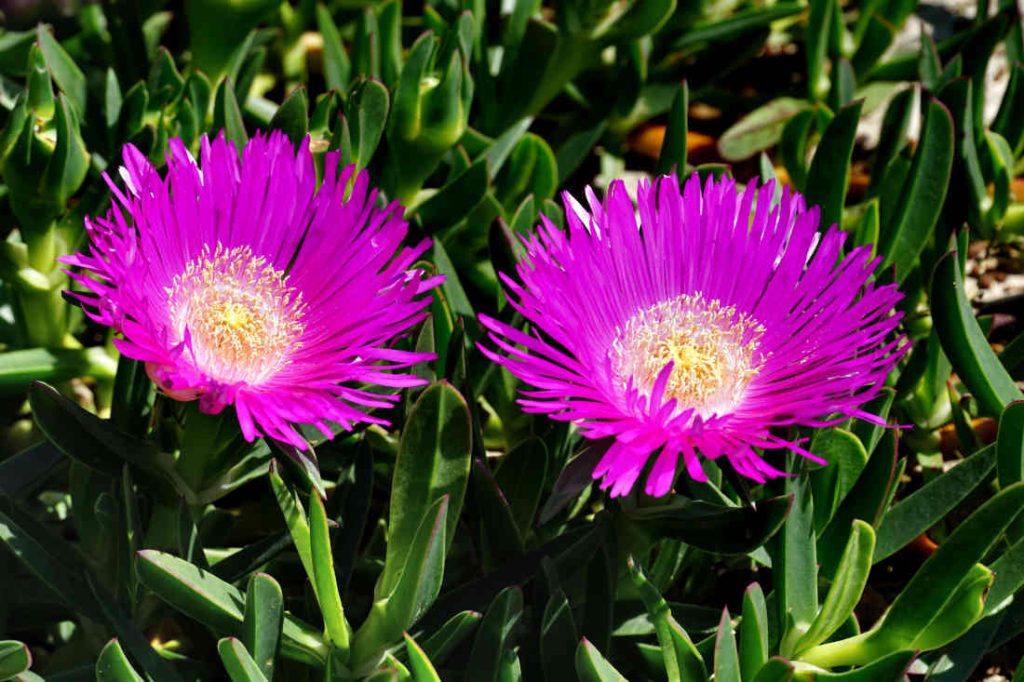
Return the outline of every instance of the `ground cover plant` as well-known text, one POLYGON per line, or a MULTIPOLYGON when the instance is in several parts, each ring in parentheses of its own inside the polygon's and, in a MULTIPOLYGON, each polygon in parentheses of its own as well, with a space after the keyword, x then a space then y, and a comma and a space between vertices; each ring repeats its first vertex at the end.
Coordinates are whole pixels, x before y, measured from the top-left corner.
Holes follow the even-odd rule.
POLYGON ((566 680, 774 681, 1024 680, 1024 414, 1020 252, 1024 204, 1024 38, 1019 3, 807 0, 560 0, 76 2, 4 5, 0 58, 0 680, 566 680))

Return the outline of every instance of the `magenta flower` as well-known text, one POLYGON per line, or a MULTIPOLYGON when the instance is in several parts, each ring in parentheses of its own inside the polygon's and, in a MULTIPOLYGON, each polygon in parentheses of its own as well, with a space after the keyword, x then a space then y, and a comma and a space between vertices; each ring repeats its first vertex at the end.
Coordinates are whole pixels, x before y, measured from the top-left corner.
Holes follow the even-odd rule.
POLYGON ((577 423, 586 438, 615 438, 593 473, 614 496, 627 494, 653 455, 645 491, 660 496, 670 490, 680 455, 691 478, 705 480, 699 457, 726 458, 740 474, 760 482, 784 473, 768 464, 754 448, 788 448, 819 463, 820 458, 774 432, 773 427, 792 425, 826 426, 851 416, 879 423, 880 419, 857 408, 877 395, 887 374, 905 350, 902 338, 892 338, 901 316, 892 312, 901 295, 894 285, 877 286, 868 280, 877 263, 866 246, 841 255, 846 234, 835 228, 818 234, 819 208, 806 209, 802 196, 784 191, 780 202, 773 203, 773 184, 739 192, 733 180, 708 181, 702 193, 698 176, 689 178, 682 194, 675 176, 641 184, 635 209, 621 182, 612 183, 603 205, 588 188, 589 211, 566 194, 568 235, 544 218, 536 236, 524 240, 528 256, 518 267, 519 282, 503 275, 510 303, 534 328, 531 335, 484 315, 480 319, 500 353, 482 347, 484 353, 531 387, 520 401, 525 410, 577 423))
POLYGON ((359 385, 402 387, 423 383, 412 375, 393 372, 430 357, 387 347, 390 342, 426 315, 427 291, 438 282, 409 267, 430 246, 427 240, 412 248, 401 247, 408 228, 397 203, 381 208, 365 172, 338 168, 338 153, 327 154, 325 175, 319 189, 307 139, 297 154, 284 134, 254 137, 245 147, 240 161, 236 148, 222 137, 202 140, 199 164, 178 139, 171 140, 164 179, 133 145, 125 146, 120 174, 127 189, 123 192, 107 177, 117 202, 106 217, 85 221, 92 243, 87 252, 63 259, 84 271, 68 273, 90 293, 73 293, 91 318, 123 334, 113 342, 125 356, 144 362, 149 376, 166 395, 179 400, 198 399, 201 411, 214 414, 233 403, 243 435, 250 441, 261 435, 306 448, 294 425, 311 423, 331 437, 330 421, 350 430, 354 422, 387 423, 366 413, 366 408, 387 407, 395 398, 359 385))

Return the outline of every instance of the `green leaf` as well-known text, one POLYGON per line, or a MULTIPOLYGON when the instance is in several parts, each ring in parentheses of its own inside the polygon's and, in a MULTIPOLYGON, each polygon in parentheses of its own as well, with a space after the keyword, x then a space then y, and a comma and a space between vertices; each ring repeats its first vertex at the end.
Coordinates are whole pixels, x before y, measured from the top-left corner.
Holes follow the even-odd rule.
MULTIPOLYGON (((96 682, 143 682, 143 678, 137 673, 130 663, 116 638, 109 641, 101 651, 95 667, 96 682)), ((0 671, 0 679, 5 677, 0 671)))
POLYGON ((807 76, 807 82, 810 100, 816 100, 821 99, 828 93, 829 87, 828 77, 824 73, 826 54, 833 13, 840 11, 835 0, 811 0, 805 38, 806 42, 807 76))
POLYGON ((751 506, 732 507, 676 496, 667 503, 656 506, 632 509, 628 513, 630 517, 651 531, 663 535, 680 539, 689 544, 709 552, 729 554, 744 554, 759 548, 782 527, 792 501, 791 495, 762 500, 751 506))
POLYGON ((714 677, 715 682, 741 682, 741 669, 735 634, 727 607, 723 611, 715 642, 714 677))
POLYGON ((995 579, 986 599, 985 610, 986 615, 996 613, 1007 606, 1011 601, 1016 602, 1015 594, 1024 586, 1024 538, 1020 538, 997 559, 990 566, 995 575, 995 579))
POLYGON ((379 29, 377 45, 380 59, 380 72, 382 81, 390 87, 394 86, 400 73, 402 61, 402 4, 400 0, 391 0, 379 5, 378 27, 379 29))
POLYGON ((24 644, 17 641, 8 640, 0 642, 0 678, 5 680, 16 676, 28 670, 32 663, 32 657, 29 648, 24 644))
POLYGON ((305 87, 300 86, 291 91, 275 112, 269 123, 269 128, 273 130, 280 130, 286 134, 296 148, 306 135, 308 130, 308 99, 305 87))
POLYGON ((942 65, 933 37, 926 32, 921 30, 921 44, 919 60, 919 71, 920 79, 925 88, 932 91, 936 91, 940 85, 942 73, 942 65))
POLYGON ((834 579, 820 610, 808 630, 798 641, 793 649, 797 654, 823 642, 839 629, 848 619, 857 605, 866 586, 871 568, 875 535, 871 525, 856 519, 853 523, 853 531, 845 549, 834 579))
POLYGON ((408 633, 403 633, 413 679, 416 682, 441 682, 441 679, 427 655, 419 645, 410 637, 408 633))
POLYGON ((54 81, 75 107, 77 114, 85 116, 87 109, 87 82, 84 74, 72 58, 63 48, 60 43, 43 24, 39 24, 36 34, 37 38, 37 43, 45 58, 47 67, 54 81))
POLYGON ((489 467, 482 461, 475 459, 471 473, 471 485, 473 493, 474 515, 479 518, 480 536, 480 550, 484 567, 488 572, 499 566, 520 556, 524 550, 524 544, 508 503, 490 472, 489 467))
POLYGON ((263 674, 259 667, 239 640, 233 637, 229 637, 219 640, 217 650, 232 682, 266 682, 267 678, 263 674))
POLYGON ((581 682, 628 682, 626 678, 613 667, 601 654, 596 647, 584 637, 580 642, 576 652, 575 661, 575 670, 581 682))
POLYGON ((639 39, 648 34, 657 32, 660 27, 672 16, 676 8, 676 0, 650 0, 646 2, 633 3, 623 12, 619 15, 606 32, 599 31, 591 36, 609 43, 621 43, 639 39))
POLYGON ((388 116, 390 101, 388 89, 377 80, 364 80, 357 85, 346 102, 345 111, 350 127, 355 164, 361 169, 368 167, 381 139, 388 116))
POLYGON ((141 582, 167 602, 190 617, 220 632, 236 632, 243 621, 244 598, 237 589, 206 571, 177 557, 154 550, 142 550, 137 553, 136 569, 141 582))
POLYGON ((35 488, 43 483, 60 464, 66 461, 63 454, 46 440, 0 461, 0 496, 5 496, 17 500, 31 493, 35 488))
MULTIPOLYGON (((231 634, 241 633, 243 627, 245 598, 239 590, 214 575, 172 555, 154 550, 143 550, 137 553, 136 568, 140 581, 163 600, 186 615, 222 633, 231 634)), ((327 655, 327 647, 317 633, 309 626, 286 614, 282 630, 281 653, 287 657, 320 667, 324 665, 327 655)))
POLYGON ((996 445, 998 476, 1000 486, 1005 487, 1024 479, 1024 401, 1014 401, 1007 405, 999 421, 996 445))
POLYGON ((546 681, 571 680, 574 674, 574 656, 579 638, 569 602, 560 587, 553 590, 547 602, 542 616, 540 634, 540 644, 541 664, 546 681))
POLYGON ((992 123, 991 130, 1005 138, 1013 151, 1019 156, 1024 142, 1024 64, 1016 63, 1011 67, 1008 85, 996 116, 992 123))
POLYGON ((797 673, 795 679, 808 682, 880 682, 892 680, 903 680, 910 665, 917 656, 917 651, 900 651, 885 656, 862 667, 849 671, 838 673, 819 671, 797 673))
POLYGON ((315 591, 330 642, 344 654, 349 648, 349 626, 345 617, 333 564, 328 523, 323 501, 317 493, 313 492, 310 496, 310 546, 313 572, 310 577, 316 586, 315 591))
POLYGON ((908 173, 901 187, 896 212, 888 219, 883 220, 878 251, 884 258, 883 265, 895 265, 898 282, 902 282, 914 267, 919 264, 919 257, 932 234, 942 209, 951 175, 954 147, 952 118, 946 108, 935 98, 930 98, 927 104, 920 139, 908 173))
POLYGON ((818 112, 814 109, 805 109, 799 111, 788 120, 784 126, 779 140, 778 151, 783 164, 796 188, 803 189, 806 184, 808 171, 807 151, 810 138, 818 118, 818 112))
MULTIPOLYGON (((149 474, 150 479, 162 479, 174 478, 165 456, 161 454, 153 444, 130 436, 121 432, 111 423, 87 412, 48 385, 37 382, 30 388, 29 398, 36 424, 52 443, 68 457, 82 462, 91 468, 113 477, 120 475, 123 461, 133 465, 142 473, 149 474)), ((175 480, 177 491, 184 492, 179 483, 175 480)))
MULTIPOLYGON (((446 544, 447 511, 449 507, 449 497, 446 493, 425 512, 402 559, 403 563, 396 574, 396 581, 388 593, 376 599, 366 620, 355 634, 352 649, 353 667, 357 669, 366 662, 372 660, 397 639, 426 611, 439 594, 444 572, 446 544)), ((377 584, 375 594, 382 594, 382 575, 377 584)))
MULTIPOLYGON (((822 212, 820 227, 827 229, 840 223, 849 181, 850 164, 863 101, 862 100, 843 107, 826 127, 811 163, 805 189, 805 193, 808 205, 820 205, 822 212)), ((830 6, 834 0, 819 0, 830 6)))
POLYGON ((713 43, 729 41, 749 32, 764 28, 776 21, 799 14, 805 10, 806 5, 801 2, 781 1, 769 6, 753 6, 735 11, 726 16, 714 16, 695 23, 682 32, 673 45, 673 50, 681 50, 705 43, 713 43))
POLYGON ((954 590, 943 607, 914 641, 912 645, 915 649, 929 651, 946 645, 963 635, 981 618, 984 610, 985 598, 993 582, 993 572, 982 564, 975 564, 967 575, 954 590))
MULTIPOLYGON (((856 419, 850 430, 858 437, 867 453, 873 452, 885 432, 890 431, 889 427, 872 423, 865 420, 856 419)), ((883 421, 887 419, 895 397, 895 389, 888 387, 884 387, 876 398, 863 405, 861 409, 868 413, 880 417, 883 421)))
POLYGON ((556 153, 556 160, 558 171, 558 185, 561 186, 583 162, 591 152, 603 135, 608 124, 607 118, 602 119, 586 127, 571 134, 559 148, 556 153))
POLYGON ((497 198, 502 205, 511 208, 520 197, 530 193, 541 199, 546 199, 552 196, 557 188, 557 161, 552 151, 543 138, 527 132, 512 150, 510 157, 498 179, 495 191, 497 198))
POLYGON ((747 159, 775 145, 780 139, 786 123, 795 115, 809 106, 806 101, 787 97, 780 97, 769 102, 748 113, 722 134, 717 143, 719 153, 724 160, 733 162, 747 159))
POLYGON ((0 499, 0 541, 48 588, 60 598, 63 603, 81 613, 97 620, 101 618, 99 608, 89 598, 80 596, 89 594, 88 585, 81 571, 84 561, 75 548, 56 537, 47 529, 4 499, 0 499))
POLYGON ((346 92, 351 70, 351 64, 343 45, 337 28, 327 7, 322 4, 318 3, 316 7, 316 19, 318 31, 322 35, 324 44, 324 75, 327 87, 342 93, 346 92))
POLYGON ((521 616, 523 607, 523 597, 521 589, 516 585, 504 589, 496 596, 487 610, 481 623, 466 665, 466 670, 473 671, 474 679, 480 682, 498 682, 504 653, 511 645, 510 641, 513 629, 521 616))
POLYGON ((479 612, 467 611, 457 613, 423 640, 422 649, 431 661, 440 664, 476 629, 483 617, 479 612))
POLYGON ((513 124, 498 137, 491 142, 483 153, 488 160, 488 167, 492 181, 496 177, 509 156, 526 133, 533 121, 529 116, 513 124))
POLYGON ((978 324, 966 295, 956 250, 944 255, 935 266, 930 293, 932 316, 942 347, 958 375, 977 400, 981 412, 998 417, 1009 403, 1024 399, 1024 396, 1003 367, 978 324))
POLYGON ((758 672, 768 659, 769 637, 767 618, 767 609, 763 591, 758 583, 752 583, 744 592, 743 602, 739 633, 739 657, 742 682, 753 682, 758 672))
POLYGON ((817 554, 821 567, 821 575, 833 579, 848 540, 852 522, 856 519, 864 520, 877 528, 895 492, 905 461, 897 458, 896 439, 890 429, 884 433, 878 445, 871 454, 866 467, 826 528, 819 536, 817 554))
POLYGON ((447 183, 428 199, 414 209, 426 227, 436 229, 457 223, 483 200, 488 188, 488 178, 490 174, 486 156, 476 161, 457 177, 447 183))
POLYGON ((655 627, 669 682, 705 682, 708 678, 704 662, 688 635, 673 617, 670 608, 655 586, 648 581, 638 565, 630 558, 627 563, 631 580, 642 600, 655 627))
MULTIPOLYGON (((312 555, 310 545, 310 529, 307 516, 296 491, 289 487, 279 475, 275 463, 271 466, 268 477, 274 495, 285 521, 299 557, 308 576, 312 577, 314 573, 312 555)), ((314 581, 313 586, 315 593, 316 585, 314 581)))
POLYGON ((411 547, 416 541, 416 533, 427 512, 444 496, 448 496, 445 551, 453 538, 461 510, 469 473, 471 458, 470 418, 467 404, 457 390, 447 383, 436 383, 427 388, 412 407, 403 430, 393 476, 389 510, 388 543, 384 569, 375 592, 377 600, 386 597, 395 588, 411 547))
POLYGON ((913 88, 905 88, 893 96, 885 111, 880 132, 879 140, 872 163, 871 180, 869 186, 869 192, 873 195, 885 176, 887 167, 906 145, 907 141, 906 136, 912 112, 915 92, 913 88))
MULTIPOLYGON (((804 475, 786 479, 785 488, 793 497, 793 503, 789 515, 770 549, 773 573, 777 581, 775 592, 779 623, 792 623, 791 635, 806 631, 816 616, 818 600, 817 585, 818 570, 816 556, 813 507, 813 501, 808 480, 804 475)), ((793 644, 792 640, 783 640, 780 651, 784 656, 789 654, 793 644)))
POLYGON ((225 79, 221 84, 216 93, 214 105, 213 131, 223 130, 227 138, 235 144, 236 148, 240 151, 248 141, 248 135, 245 129, 240 108, 230 79, 225 79))
POLYGON ((248 581, 241 639, 246 648, 252 655, 264 677, 268 680, 273 679, 274 667, 278 649, 283 621, 283 595, 280 585, 270 575, 263 573, 254 573, 248 581))
POLYGON ((688 139, 688 87, 685 79, 679 85, 673 98, 664 137, 655 171, 656 175, 664 175, 675 171, 680 178, 685 174, 688 139))
POLYGON ((754 679, 754 682, 789 682, 795 679, 793 666, 786 660, 780 657, 773 657, 763 666, 754 679))
POLYGON ((357 22, 352 48, 352 64, 353 70, 357 77, 362 76, 369 78, 379 78, 379 54, 377 49, 378 35, 377 19, 372 7, 364 7, 357 22))
POLYGON ((846 430, 837 428, 819 430, 815 435, 809 450, 826 460, 827 465, 811 471, 809 478, 814 501, 814 528, 820 533, 825 527, 841 503, 852 489, 867 463, 868 457, 865 447, 857 436, 846 430))
POLYGON ((896 598, 883 618, 870 631, 852 638, 823 644, 808 651, 800 658, 812 664, 827 667, 867 663, 889 653, 914 648, 940 646, 968 629, 982 613, 984 592, 991 580, 991 572, 983 566, 977 565, 1017 515, 1024 503, 1024 483, 1018 483, 1001 491, 968 517, 924 563, 896 598))
POLYGON ((996 448, 990 445, 972 455, 901 500, 888 512, 878 528, 874 559, 875 563, 890 556, 937 523, 954 509, 989 477, 996 464, 996 448))

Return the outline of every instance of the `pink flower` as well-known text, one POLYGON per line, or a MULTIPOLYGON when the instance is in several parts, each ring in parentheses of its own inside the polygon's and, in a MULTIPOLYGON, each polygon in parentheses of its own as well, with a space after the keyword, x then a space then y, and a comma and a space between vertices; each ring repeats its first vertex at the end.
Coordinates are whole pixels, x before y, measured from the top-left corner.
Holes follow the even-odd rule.
POLYGON ((199 164, 179 139, 171 140, 164 178, 132 144, 124 148, 123 192, 107 177, 116 202, 106 217, 85 221, 92 244, 87 251, 62 259, 82 271, 68 273, 89 292, 72 294, 91 318, 122 333, 114 342, 123 355, 144 362, 149 375, 164 394, 179 400, 198 399, 201 411, 214 414, 233 404, 244 436, 250 441, 262 435, 306 448, 294 425, 310 423, 331 437, 330 421, 350 430, 354 422, 387 423, 367 413, 367 408, 387 407, 395 398, 358 385, 369 384, 398 388, 422 383, 410 374, 393 373, 427 358, 424 354, 390 349, 387 344, 426 316, 427 293, 440 279, 425 279, 410 266, 430 246, 427 240, 410 249, 401 246, 408 230, 398 203, 381 208, 365 172, 338 168, 338 154, 327 154, 324 181, 317 187, 315 166, 306 141, 297 153, 283 133, 253 137, 240 156, 224 137, 202 139, 199 164))
POLYGON ((902 317, 892 309, 901 296, 894 285, 877 286, 869 280, 880 259, 871 259, 869 247, 859 247, 842 256, 846 234, 835 228, 818 233, 819 209, 806 209, 802 196, 784 191, 779 202, 773 202, 773 184, 739 192, 733 180, 707 181, 703 190, 695 174, 681 193, 675 176, 642 183, 635 208, 620 181, 612 184, 603 203, 588 189, 589 210, 566 194, 567 234, 545 218, 536 235, 524 241, 528 255, 518 267, 518 281, 503 275, 510 303, 533 327, 530 334, 483 315, 481 321, 498 351, 482 347, 484 353, 531 387, 520 401, 525 410, 576 423, 586 438, 615 438, 593 473, 614 496, 626 494, 653 457, 644 491, 661 496, 670 490, 680 456, 691 478, 705 480, 699 457, 726 458, 740 474, 760 482, 784 474, 764 461, 755 448, 788 448, 818 462, 823 460, 773 432, 773 427, 792 425, 825 426, 853 417, 880 422, 857 407, 876 396, 890 370, 905 350, 904 340, 893 333, 902 317))

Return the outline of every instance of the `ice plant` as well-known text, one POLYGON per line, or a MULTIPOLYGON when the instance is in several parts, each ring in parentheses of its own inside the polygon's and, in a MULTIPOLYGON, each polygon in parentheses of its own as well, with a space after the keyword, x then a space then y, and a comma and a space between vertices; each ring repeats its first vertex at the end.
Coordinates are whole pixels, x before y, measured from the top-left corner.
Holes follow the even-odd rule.
POLYGON ((842 253, 846 234, 834 227, 819 234, 819 208, 807 209, 801 195, 784 190, 779 201, 773 201, 774 186, 749 184, 741 193, 732 180, 708 180, 703 189, 695 174, 681 192, 675 176, 641 183, 635 208, 621 182, 612 183, 603 203, 588 189, 589 210, 566 194, 567 234, 543 217, 537 234, 524 240, 527 256, 518 267, 518 280, 503 275, 509 301, 533 328, 529 334, 485 315, 480 318, 497 350, 481 349, 528 385, 520 402, 527 411, 576 422, 586 438, 615 438, 593 473, 614 496, 628 493, 652 457, 645 492, 661 496, 670 490, 680 457, 693 479, 706 479, 699 457, 724 458, 740 473, 759 482, 783 474, 754 449, 788 448, 818 462, 822 460, 776 428, 791 425, 825 426, 850 416, 878 422, 858 407, 876 395, 905 344, 893 334, 901 316, 892 309, 901 296, 894 285, 878 286, 869 280, 880 259, 871 259, 869 246, 842 253))
POLYGON ((425 358, 421 354, 388 348, 388 343, 426 315, 424 293, 437 282, 409 268, 430 244, 402 248, 407 229, 397 202, 382 209, 366 173, 338 167, 338 154, 328 154, 320 187, 307 139, 297 153, 284 134, 254 137, 240 154, 223 136, 202 140, 198 164, 180 140, 171 140, 164 178, 132 144, 124 147, 123 190, 107 177, 116 202, 106 216, 85 221, 91 241, 88 250, 63 260, 80 269, 69 274, 87 291, 71 293, 91 318, 122 333, 113 343, 125 356, 144 362, 149 375, 164 394, 179 400, 199 399, 199 410, 213 415, 233 404, 243 434, 249 441, 263 435, 305 448, 294 425, 309 422, 331 437, 330 421, 347 429, 358 421, 383 422, 365 409, 388 406, 394 398, 367 389, 366 383, 399 388, 421 383, 415 376, 395 372, 425 358))

